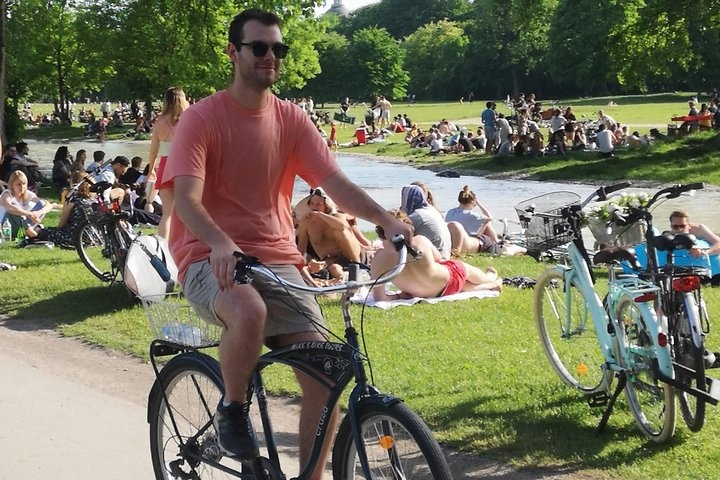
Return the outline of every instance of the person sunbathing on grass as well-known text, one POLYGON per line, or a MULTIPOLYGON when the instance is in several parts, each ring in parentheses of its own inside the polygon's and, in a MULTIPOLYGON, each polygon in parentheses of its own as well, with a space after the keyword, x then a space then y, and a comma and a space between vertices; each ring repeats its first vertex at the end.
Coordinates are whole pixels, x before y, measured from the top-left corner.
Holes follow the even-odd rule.
POLYGON ((319 189, 315 189, 307 202, 309 210, 297 213, 299 221, 297 232, 298 250, 309 259, 314 257, 323 262, 329 273, 331 278, 342 278, 342 267, 352 262, 359 263, 363 261, 365 244, 370 245, 369 241, 361 242, 358 238, 357 234, 363 235, 357 229, 355 219, 338 212, 331 200, 319 189))
MULTIPOLYGON (((415 235, 409 243, 422 255, 417 261, 410 257, 402 272, 393 279, 393 284, 399 288, 400 292, 393 294, 386 294, 384 284, 373 288, 373 297, 375 301, 406 299, 415 297, 430 298, 446 296, 461 292, 486 290, 499 291, 502 287, 502 279, 498 277, 497 272, 491 267, 483 271, 476 267, 456 259, 442 260, 439 251, 427 238, 421 235, 415 235)), ((382 227, 377 226, 376 231, 383 244, 383 248, 376 251, 371 263, 371 278, 378 278, 394 267, 397 263, 399 255, 390 241, 386 238, 382 227)), ((411 223, 407 216, 399 210, 389 210, 391 214, 406 222, 411 223)))

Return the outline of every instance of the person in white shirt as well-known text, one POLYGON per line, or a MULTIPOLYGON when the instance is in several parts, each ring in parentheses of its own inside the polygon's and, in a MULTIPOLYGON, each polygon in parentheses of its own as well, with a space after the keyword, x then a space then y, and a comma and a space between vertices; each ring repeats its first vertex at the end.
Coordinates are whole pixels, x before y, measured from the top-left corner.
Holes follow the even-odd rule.
POLYGON ((605 124, 600 124, 596 136, 596 140, 598 148, 600 152, 601 157, 614 157, 613 135, 611 131, 606 128, 605 124))

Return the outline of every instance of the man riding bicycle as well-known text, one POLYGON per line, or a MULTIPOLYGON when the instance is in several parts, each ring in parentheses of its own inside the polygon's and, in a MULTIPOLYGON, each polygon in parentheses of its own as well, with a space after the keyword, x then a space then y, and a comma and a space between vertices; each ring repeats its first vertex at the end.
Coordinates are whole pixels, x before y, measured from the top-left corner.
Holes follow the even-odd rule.
MULTIPOLYGON (((225 327, 218 352, 226 392, 214 418, 221 447, 245 462, 257 456, 257 445, 248 425, 248 405, 244 403, 246 388, 263 343, 273 348, 303 341, 326 340, 316 325, 325 325, 319 307, 313 296, 284 290, 275 283, 259 278, 251 285, 235 285, 234 278, 237 251, 256 257, 279 275, 297 284, 303 283, 299 271, 305 261, 295 245, 290 201, 295 177, 299 176, 313 187, 321 186, 344 211, 383 226, 389 235, 401 234, 410 239, 413 228, 395 219, 345 176, 305 112, 271 93, 270 87, 277 81, 282 60, 288 52, 288 45, 282 44, 281 20, 272 13, 251 9, 238 14, 230 25, 226 52, 235 69, 231 86, 191 106, 179 121, 170 153, 167 176, 174 183, 175 209, 169 242, 186 298, 206 321, 217 323, 225 327)), ((327 394, 325 389, 303 374, 296 373, 303 392, 302 411, 300 421, 300 466, 307 462, 315 431, 327 394)), ((321 478, 320 466, 312 477, 321 478)), ((330 442, 326 442, 324 454, 328 451, 330 442)))

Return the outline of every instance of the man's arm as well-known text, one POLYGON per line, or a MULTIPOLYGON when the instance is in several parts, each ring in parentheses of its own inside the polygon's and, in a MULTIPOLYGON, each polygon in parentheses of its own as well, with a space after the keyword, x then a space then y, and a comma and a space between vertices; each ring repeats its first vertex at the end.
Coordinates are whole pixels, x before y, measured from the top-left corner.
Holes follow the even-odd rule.
POLYGON ((362 218, 376 225, 382 226, 388 238, 392 238, 394 235, 401 234, 408 240, 413 237, 413 227, 397 219, 388 213, 383 207, 378 204, 361 188, 349 180, 341 170, 326 179, 321 186, 337 204, 341 210, 354 216, 362 218))
POLYGON ((191 176, 176 176, 174 182, 175 203, 174 212, 192 234, 202 242, 209 246, 211 250, 209 261, 221 291, 226 291, 233 287, 235 268, 237 260, 232 253, 241 250, 234 242, 213 220, 201 201, 205 181, 199 178, 191 176))
POLYGON ((690 232, 700 238, 706 241, 710 244, 710 248, 705 253, 711 254, 715 254, 720 253, 720 236, 711 231, 706 225, 702 224, 697 224, 692 226, 690 232))

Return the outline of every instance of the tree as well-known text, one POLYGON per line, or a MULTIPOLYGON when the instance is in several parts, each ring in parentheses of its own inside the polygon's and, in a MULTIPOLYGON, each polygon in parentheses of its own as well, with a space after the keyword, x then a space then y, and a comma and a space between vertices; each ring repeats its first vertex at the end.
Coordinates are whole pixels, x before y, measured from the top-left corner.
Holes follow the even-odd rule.
POLYGON ((311 96, 321 103, 332 101, 337 101, 345 97, 354 95, 348 88, 348 79, 352 77, 353 61, 348 51, 349 43, 348 39, 335 32, 328 32, 316 45, 320 61, 321 73, 308 81, 306 87, 302 89, 302 94, 311 96))
POLYGON ((460 18, 470 11, 470 2, 466 0, 416 0, 409 2, 405 0, 383 0, 378 3, 372 4, 356 10, 342 21, 339 32, 349 37, 355 32, 364 28, 377 27, 386 29, 394 39, 402 39, 426 24, 439 21, 444 19, 455 20, 460 18))
POLYGON ((406 38, 402 45, 405 51, 405 61, 404 65, 410 76, 409 91, 417 94, 422 98, 434 98, 439 99, 458 98, 463 95, 464 89, 458 73, 465 67, 464 60, 469 41, 462 28, 455 23, 446 20, 442 20, 436 23, 431 23, 421 27, 406 38))
POLYGON ((350 77, 348 83, 357 97, 368 99, 375 95, 384 95, 392 99, 400 99, 406 97, 409 77, 407 72, 403 69, 404 51, 384 28, 366 28, 354 33, 348 49, 349 56, 353 59, 353 69, 348 73, 350 77))
POLYGON ((550 43, 553 47, 548 54, 548 66, 554 80, 559 83, 573 85, 584 94, 607 93, 608 84, 614 84, 615 78, 611 69, 611 61, 608 51, 611 46, 607 40, 614 27, 622 23, 622 9, 617 4, 617 0, 608 0, 604 2, 598 2, 591 0, 560 0, 551 23, 549 34, 550 43))
POLYGON ((550 49, 548 38, 550 20, 557 4, 557 0, 487 0, 475 2, 472 21, 467 24, 467 33, 471 43, 466 64, 475 66, 488 77, 482 81, 495 89, 494 96, 503 96, 508 93, 518 94, 525 87, 535 87, 537 82, 531 78, 545 69, 547 55, 550 49))

